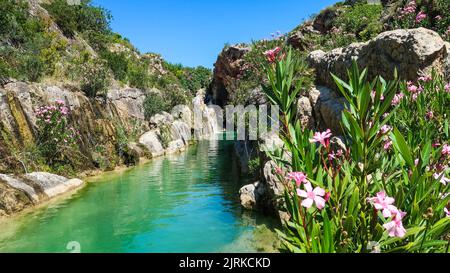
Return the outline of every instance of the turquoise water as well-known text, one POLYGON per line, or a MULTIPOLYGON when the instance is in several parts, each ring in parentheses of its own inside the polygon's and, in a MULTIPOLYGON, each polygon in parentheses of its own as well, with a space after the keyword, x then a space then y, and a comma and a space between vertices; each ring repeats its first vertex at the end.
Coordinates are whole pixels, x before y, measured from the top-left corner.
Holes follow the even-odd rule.
POLYGON ((190 147, 187 152, 172 156, 154 159, 150 163, 119 173, 104 175, 73 195, 23 215, 18 216, 0 223, 0 252, 70 252, 71 245, 79 246, 81 252, 254 252, 266 248, 260 245, 257 229, 259 225, 270 224, 270 220, 262 216, 242 211, 238 199, 238 190, 244 184, 250 182, 240 176, 232 150, 232 143, 224 141, 204 141, 190 147))

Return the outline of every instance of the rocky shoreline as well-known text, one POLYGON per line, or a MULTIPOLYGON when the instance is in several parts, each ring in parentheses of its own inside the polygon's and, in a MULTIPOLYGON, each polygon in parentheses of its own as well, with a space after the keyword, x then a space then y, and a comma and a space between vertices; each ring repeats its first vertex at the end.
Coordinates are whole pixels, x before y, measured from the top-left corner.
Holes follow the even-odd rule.
MULTIPOLYGON (((0 142, 7 142, 10 149, 4 153, 13 152, 15 147, 23 147, 34 142, 36 120, 34 110, 39 106, 52 103, 56 100, 64 100, 73 114, 73 121, 80 133, 83 145, 80 149, 85 159, 84 164, 76 176, 95 175, 99 172, 113 170, 118 166, 128 166, 135 165, 152 158, 183 151, 196 139, 206 138, 216 132, 218 127, 215 112, 204 103, 204 91, 199 91, 191 106, 177 106, 169 113, 163 112, 154 116, 147 122, 144 117, 143 108, 145 93, 138 89, 112 90, 108 92, 106 100, 89 99, 79 92, 73 92, 65 88, 20 82, 11 83, 0 89, 0 127, 1 131, 0 142), (140 137, 136 141, 128 143, 125 151, 117 151, 116 131, 118 126, 122 126, 129 130, 137 124, 140 137), (98 163, 100 156, 96 150, 97 144, 107 148, 104 157, 110 156, 114 160, 106 169, 99 169, 98 163), (194 110, 199 111, 202 118, 200 122, 194 122, 194 110)), ((11 163, 6 155, 0 162, 0 217, 16 214, 26 208, 41 204, 63 194, 83 187, 86 183, 79 179, 71 179, 58 175, 45 172, 34 172, 22 174, 7 174, 11 163)))

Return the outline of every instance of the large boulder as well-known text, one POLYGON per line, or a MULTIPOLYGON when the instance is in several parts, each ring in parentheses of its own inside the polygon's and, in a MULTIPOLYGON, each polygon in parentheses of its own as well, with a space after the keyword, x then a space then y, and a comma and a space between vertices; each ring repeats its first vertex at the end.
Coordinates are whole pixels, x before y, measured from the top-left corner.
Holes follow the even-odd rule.
POLYGON ((159 134, 159 130, 152 130, 147 132, 139 138, 139 143, 145 146, 148 150, 151 153, 152 157, 157 157, 165 154, 164 148, 158 136, 159 134))
POLYGON ((360 67, 367 67, 369 70, 369 79, 379 75, 388 80, 393 78, 395 69, 397 69, 399 77, 406 80, 413 80, 423 74, 428 74, 433 68, 440 72, 444 72, 445 67, 445 62, 448 57, 448 51, 442 38, 434 31, 423 28, 415 29, 399 29, 382 33, 375 38, 365 43, 356 43, 344 48, 338 48, 326 53, 326 52, 319 50, 311 52, 308 56, 308 62, 316 71, 318 83, 335 89, 335 84, 330 74, 331 72, 343 79, 347 78, 347 69, 351 66, 352 58, 356 58, 360 67))
POLYGON ((82 186, 85 183, 79 179, 69 179, 65 177, 49 173, 43 172, 33 172, 35 173, 30 173, 23 176, 23 179, 28 180, 32 185, 36 186, 41 189, 44 194, 49 198, 53 198, 54 197, 78 188, 82 186))
POLYGON ((80 188, 86 184, 83 181, 78 179, 71 179, 53 174, 42 172, 36 172, 23 175, 12 175, 0 174, 0 216, 10 215, 31 206, 42 203, 52 198, 72 191, 80 188))
POLYGON ((251 210, 255 210, 259 209, 260 206, 264 206, 263 201, 265 197, 266 191, 265 184, 261 183, 260 181, 250 184, 247 185, 241 188, 239 192, 240 193, 240 197, 241 205, 245 208, 251 210))
POLYGON ((317 130, 318 129, 324 130, 329 129, 335 134, 339 135, 343 132, 340 124, 342 113, 345 107, 345 99, 337 94, 337 92, 333 90, 323 86, 316 86, 311 88, 309 92, 309 100, 311 105, 313 109, 313 116, 316 122, 315 125, 317 130))

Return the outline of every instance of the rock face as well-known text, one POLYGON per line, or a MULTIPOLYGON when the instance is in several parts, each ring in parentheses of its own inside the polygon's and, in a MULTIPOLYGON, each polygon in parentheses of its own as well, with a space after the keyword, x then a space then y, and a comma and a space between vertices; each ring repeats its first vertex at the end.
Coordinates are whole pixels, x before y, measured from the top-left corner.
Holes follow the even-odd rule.
POLYGON ((22 168, 21 164, 11 155, 14 150, 22 150, 35 144, 36 132, 36 123, 35 110, 41 106, 54 104, 56 100, 64 100, 70 111, 71 125, 79 131, 81 140, 80 145, 81 156, 74 155, 73 160, 77 169, 85 170, 97 167, 99 154, 94 151, 101 147, 103 160, 108 159, 106 168, 112 168, 121 160, 117 146, 117 128, 122 128, 126 133, 137 132, 146 132, 149 128, 148 123, 144 120, 143 103, 146 93, 137 89, 110 90, 107 94, 106 99, 88 99, 83 93, 63 87, 34 83, 14 82, 5 85, 0 91, 0 172, 8 172, 22 168))
POLYGON ((83 180, 75 179, 70 179, 60 176, 48 173, 40 172, 37 172, 24 175, 10 175, 0 174, 0 216, 10 215, 31 206, 38 204, 65 193, 81 188, 84 184, 83 180))
POLYGON ((250 51, 250 47, 236 45, 225 48, 220 54, 214 66, 214 72, 213 81, 211 85, 212 100, 215 104, 220 105, 224 105, 227 101, 229 95, 226 91, 233 89, 229 87, 231 87, 235 82, 239 74, 241 74, 244 64, 243 56, 250 51))
POLYGON ((214 109, 206 105, 204 101, 205 91, 201 89, 193 100, 193 110, 186 106, 177 106, 169 113, 163 112, 150 118, 151 130, 142 135, 139 139, 139 143, 149 151, 152 157, 156 157, 166 154, 172 154, 177 152, 184 151, 189 144, 191 140, 199 140, 208 138, 217 133, 219 128, 216 113, 214 109))
POLYGON ((352 58, 356 58, 360 67, 367 67, 369 70, 369 79, 379 75, 388 80, 393 78, 394 71, 397 67, 399 78, 407 80, 413 80, 422 74, 430 73, 431 69, 435 69, 439 72, 444 72, 446 61, 448 57, 448 51, 444 42, 436 32, 423 28, 403 30, 405 29, 394 30, 382 33, 375 38, 365 43, 356 43, 344 48, 338 48, 326 53, 320 50, 311 52, 308 57, 308 62, 316 71, 318 83, 334 89, 335 84, 330 74, 331 72, 342 78, 346 78, 346 70, 351 66, 352 58))
POLYGON ((149 122, 145 120, 143 104, 146 96, 146 91, 130 88, 109 90, 105 98, 88 99, 83 93, 65 87, 34 83, 12 82, 0 88, 0 172, 10 172, 15 170, 26 171, 26 167, 17 159, 17 155, 13 156, 14 151, 23 151, 23 147, 32 147, 36 141, 36 119, 35 110, 41 106, 54 104, 56 100, 64 100, 70 111, 70 124, 80 132, 80 155, 74 154, 71 163, 79 170, 90 170, 99 167, 103 169, 110 170, 120 163, 131 165, 146 155, 157 156, 163 155, 169 146, 169 153, 183 150, 182 146, 186 146, 191 138, 191 130, 196 128, 197 137, 209 136, 218 130, 217 119, 213 110, 204 103, 204 90, 195 98, 193 104, 193 109, 197 109, 201 112, 200 121, 194 124, 194 118, 193 111, 187 106, 176 106, 171 113, 160 113, 151 118, 149 122), (128 135, 142 135, 139 146, 118 149, 118 137, 119 130, 128 135))

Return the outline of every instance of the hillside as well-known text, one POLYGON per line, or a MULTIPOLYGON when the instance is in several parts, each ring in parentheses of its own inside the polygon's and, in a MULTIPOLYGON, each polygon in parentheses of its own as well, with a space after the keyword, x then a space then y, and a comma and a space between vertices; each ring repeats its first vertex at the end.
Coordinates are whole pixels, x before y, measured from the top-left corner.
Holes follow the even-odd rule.
POLYGON ((166 62, 160 55, 153 53, 141 53, 125 38, 111 30, 110 25, 112 18, 107 10, 91 5, 90 1, 81 1, 81 5, 71 5, 65 0, 0 0, 0 173, 26 173, 36 171, 47 171, 68 176, 75 176, 81 171, 110 170, 121 164, 135 165, 141 157, 145 158, 162 155, 166 152, 178 151, 188 144, 185 132, 192 126, 190 121, 179 123, 179 117, 170 114, 175 105, 187 105, 177 110, 188 114, 193 105, 203 110, 203 93, 196 97, 198 91, 207 87, 210 83, 211 71, 203 67, 192 68, 166 62), (153 116, 163 113, 158 119, 153 116))
MULTIPOLYGON (((353 43, 365 42, 376 37, 380 33, 391 30, 422 27, 436 31, 445 41, 450 42, 450 1, 446 0, 427 1, 423 0, 384 0, 377 4, 369 4, 364 0, 350 0, 337 3, 319 12, 298 26, 288 33, 273 33, 271 39, 257 40, 249 44, 241 44, 226 46, 219 55, 214 69, 213 82, 209 91, 218 104, 231 103, 251 103, 260 101, 260 83, 266 79, 261 65, 264 61, 264 52, 276 47, 285 48, 291 46, 295 49, 294 53, 303 59, 310 52, 317 50, 329 51, 333 49, 348 46, 353 43)), ((307 81, 304 86, 305 92, 314 80, 312 71, 305 66, 299 73, 304 75, 307 81)))
POLYGON ((0 20, 2 27, 0 31, 0 81, 4 83, 15 80, 48 83, 59 83, 72 86, 81 90, 91 97, 104 95, 108 88, 129 87, 143 89, 149 89, 156 88, 163 91, 164 100, 169 105, 158 105, 165 110, 174 105, 185 102, 194 95, 197 90, 205 87, 209 83, 210 71, 204 67, 190 68, 171 64, 162 59, 160 55, 153 53, 141 53, 125 38, 109 29, 112 17, 108 11, 100 7, 95 7, 91 5, 89 0, 83 0, 80 5, 69 5, 67 0, 0 0, 0 20))

